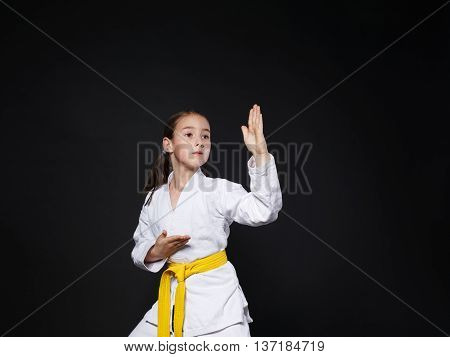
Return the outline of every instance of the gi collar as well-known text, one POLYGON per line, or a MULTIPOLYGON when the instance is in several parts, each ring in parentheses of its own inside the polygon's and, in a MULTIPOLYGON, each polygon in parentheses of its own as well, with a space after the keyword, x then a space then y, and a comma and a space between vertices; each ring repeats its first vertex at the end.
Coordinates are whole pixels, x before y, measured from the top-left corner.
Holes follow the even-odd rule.
MULTIPOLYGON (((200 166, 197 170, 191 177, 185 185, 181 193, 188 193, 188 194, 198 189, 202 179, 205 176, 201 169, 201 167, 200 166)), ((165 188, 168 192, 169 185, 172 179, 173 179, 174 171, 172 170, 169 175, 168 178, 166 186, 165 184, 165 188)))

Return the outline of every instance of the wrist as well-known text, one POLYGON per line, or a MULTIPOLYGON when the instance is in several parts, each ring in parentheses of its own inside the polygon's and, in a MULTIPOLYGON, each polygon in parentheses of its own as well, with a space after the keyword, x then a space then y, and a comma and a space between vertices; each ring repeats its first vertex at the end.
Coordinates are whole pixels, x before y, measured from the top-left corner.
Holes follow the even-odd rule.
POLYGON ((259 158, 257 157, 262 158, 269 157, 270 155, 268 151, 261 153, 252 153, 255 158, 259 158))
POLYGON ((163 259, 163 257, 159 254, 155 248, 155 245, 153 245, 149 250, 144 260, 145 263, 150 263, 163 259))
POLYGON ((255 161, 256 167, 261 167, 265 165, 266 163, 270 161, 271 157, 271 155, 267 152, 265 153, 253 154, 255 161))

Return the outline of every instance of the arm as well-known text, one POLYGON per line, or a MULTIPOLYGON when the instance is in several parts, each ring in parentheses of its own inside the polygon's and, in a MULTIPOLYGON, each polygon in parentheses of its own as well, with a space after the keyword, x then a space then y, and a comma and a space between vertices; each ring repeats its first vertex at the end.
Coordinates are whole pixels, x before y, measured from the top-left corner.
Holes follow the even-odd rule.
POLYGON ((220 181, 223 185, 220 188, 219 210, 221 215, 225 217, 230 225, 233 221, 243 224, 253 226, 257 226, 270 223, 276 220, 282 207, 282 195, 275 162, 273 155, 268 152, 266 141, 263 132, 263 123, 261 111, 259 106, 255 104, 249 112, 248 126, 241 126, 245 144, 252 155, 247 164, 249 173, 251 180, 250 184, 251 192, 247 192, 240 184, 225 180, 220 181))
MULTIPOLYGON (((151 249, 154 245, 156 241, 156 237, 154 237, 151 228, 154 223, 150 222, 149 215, 148 206, 143 205, 140 213, 138 225, 133 235, 133 238, 135 245, 131 253, 132 260, 136 266, 144 270, 156 273, 164 266, 168 258, 166 258, 154 261, 153 260, 158 258, 153 255, 151 249)), ((146 201, 150 193, 149 192, 144 203, 146 201)))
POLYGON ((219 212, 230 224, 234 221, 241 224, 252 226, 258 226, 270 223, 274 221, 278 218, 278 213, 282 207, 282 195, 275 160, 271 153, 257 165, 257 159, 253 155, 247 163, 248 171, 250 178, 250 184, 251 192, 249 192, 240 184, 223 179, 219 191, 219 212))

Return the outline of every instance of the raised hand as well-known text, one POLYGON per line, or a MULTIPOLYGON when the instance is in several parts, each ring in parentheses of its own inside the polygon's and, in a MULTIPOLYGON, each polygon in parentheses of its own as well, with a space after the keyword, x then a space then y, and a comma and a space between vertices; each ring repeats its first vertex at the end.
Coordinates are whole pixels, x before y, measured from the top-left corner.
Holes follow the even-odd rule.
POLYGON ((250 109, 248 121, 248 128, 244 124, 241 128, 243 135, 244 141, 247 148, 255 157, 260 156, 264 156, 268 154, 268 150, 265 138, 263 132, 263 121, 261 112, 260 108, 257 104, 253 104, 255 105, 250 109))

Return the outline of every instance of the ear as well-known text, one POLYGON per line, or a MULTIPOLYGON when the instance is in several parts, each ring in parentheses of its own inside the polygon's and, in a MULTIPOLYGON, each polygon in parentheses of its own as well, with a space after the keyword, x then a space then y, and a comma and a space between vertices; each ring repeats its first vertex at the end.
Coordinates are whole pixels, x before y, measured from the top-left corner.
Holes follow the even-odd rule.
POLYGON ((166 153, 170 153, 173 152, 171 140, 164 136, 162 144, 163 149, 166 153))

